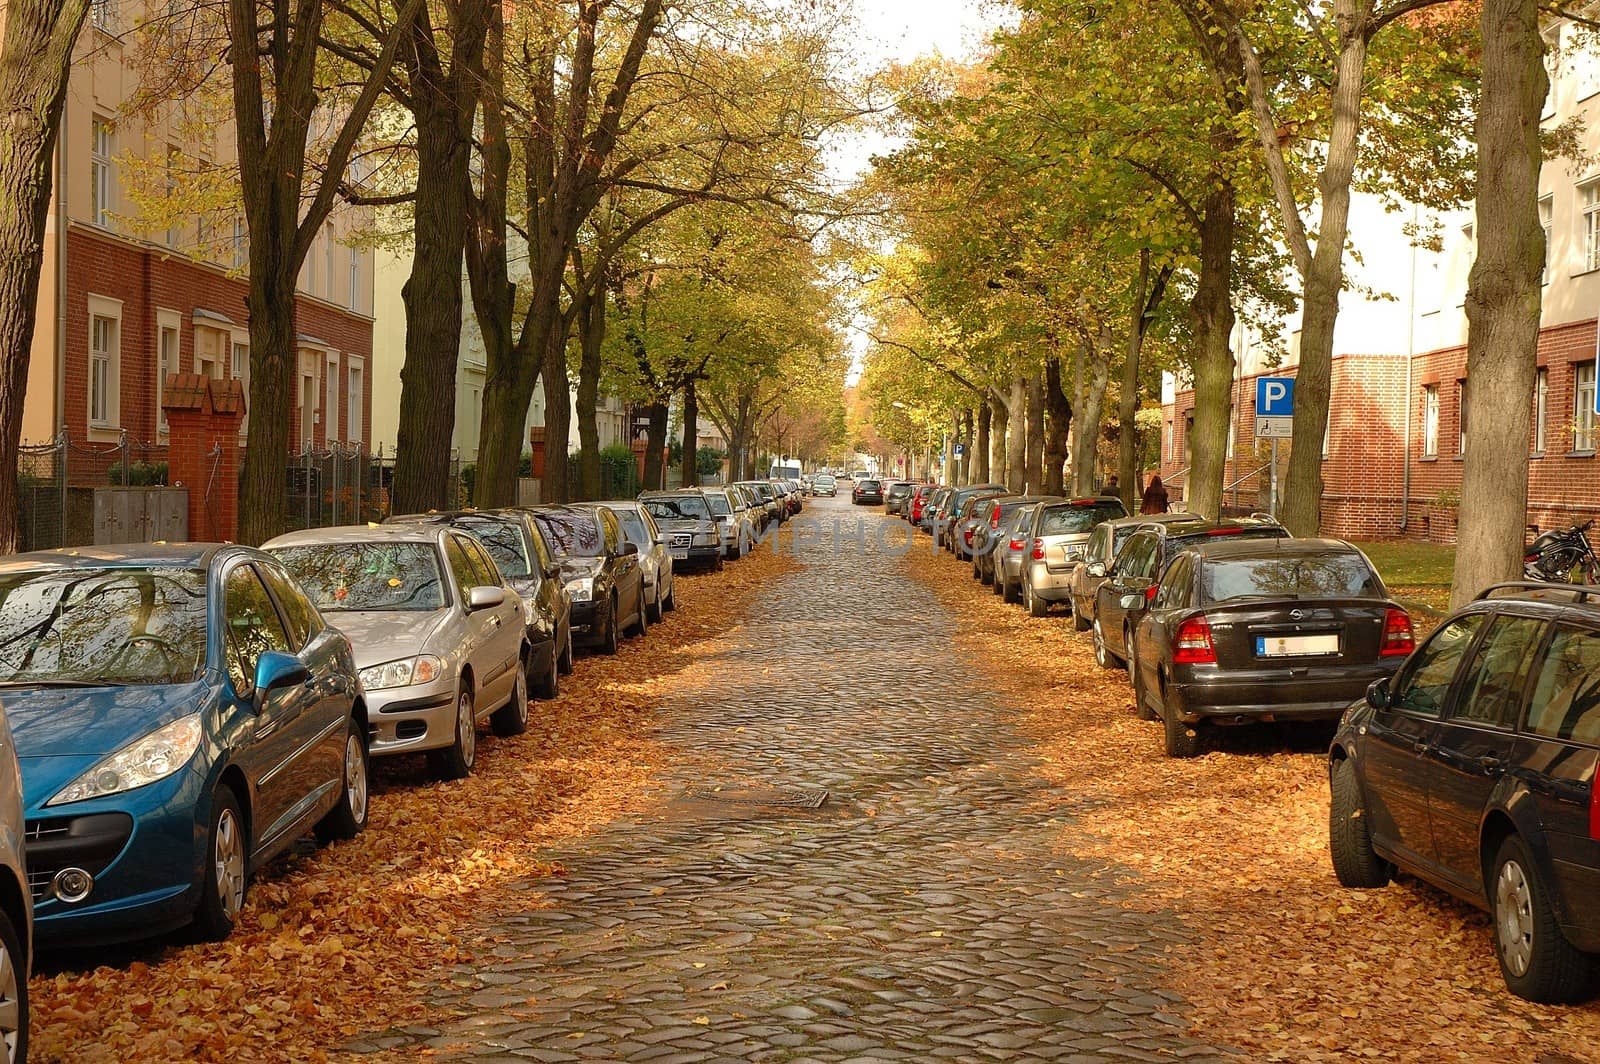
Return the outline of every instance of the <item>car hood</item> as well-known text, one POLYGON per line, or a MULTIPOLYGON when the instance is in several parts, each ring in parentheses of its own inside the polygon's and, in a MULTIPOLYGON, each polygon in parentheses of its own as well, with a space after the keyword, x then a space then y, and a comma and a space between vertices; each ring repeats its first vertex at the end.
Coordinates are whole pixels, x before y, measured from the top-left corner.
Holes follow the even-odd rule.
POLYGON ((574 557, 563 558, 560 562, 560 576, 563 581, 584 577, 591 577, 597 575, 604 567, 605 559, 600 557, 574 557))
POLYGON ((350 639, 357 668, 408 657, 421 653, 430 639, 449 616, 449 607, 432 611, 355 611, 326 613, 325 619, 350 639))
POLYGON ((17 752, 26 776, 29 758, 66 756, 100 758, 176 719, 192 713, 215 694, 210 684, 203 680, 185 684, 112 686, 85 688, 9 687, 0 691, 17 752))
POLYGON ((679 519, 657 519, 656 523, 664 532, 690 533, 710 531, 714 529, 714 522, 703 519, 681 518, 679 519))

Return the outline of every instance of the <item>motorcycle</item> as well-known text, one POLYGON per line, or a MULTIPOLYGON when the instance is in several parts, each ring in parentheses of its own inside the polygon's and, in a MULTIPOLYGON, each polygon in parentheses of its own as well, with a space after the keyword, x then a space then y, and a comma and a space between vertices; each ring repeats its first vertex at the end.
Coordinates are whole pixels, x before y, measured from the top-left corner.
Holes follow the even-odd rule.
POLYGON ((1588 539, 1587 533, 1596 522, 1592 520, 1563 530, 1552 530, 1539 535, 1524 551, 1524 573, 1528 579, 1546 582, 1600 584, 1600 563, 1588 539))

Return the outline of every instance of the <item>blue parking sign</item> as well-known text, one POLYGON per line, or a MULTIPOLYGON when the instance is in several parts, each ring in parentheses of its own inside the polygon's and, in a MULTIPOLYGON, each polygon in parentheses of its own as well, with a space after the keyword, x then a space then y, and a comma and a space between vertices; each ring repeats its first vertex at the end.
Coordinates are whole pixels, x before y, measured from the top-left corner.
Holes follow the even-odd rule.
POLYGON ((1294 377, 1261 377, 1257 379, 1255 414, 1259 417, 1293 416, 1293 404, 1294 377))

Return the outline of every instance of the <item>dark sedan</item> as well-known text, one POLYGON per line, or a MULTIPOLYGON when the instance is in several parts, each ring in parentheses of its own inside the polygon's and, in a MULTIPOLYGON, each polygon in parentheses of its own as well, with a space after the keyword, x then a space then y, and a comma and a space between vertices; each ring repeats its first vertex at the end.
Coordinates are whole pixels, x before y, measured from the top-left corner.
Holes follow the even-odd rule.
POLYGON ((474 536, 495 562, 503 579, 521 596, 526 613, 525 622, 531 656, 528 683, 536 697, 553 700, 559 693, 559 674, 569 674, 573 669, 571 606, 556 562, 530 510, 513 508, 497 510, 474 510, 390 516, 384 523, 427 522, 445 524, 474 536))
POLYGON ((902 481, 896 481, 889 484, 885 496, 885 514, 904 516, 912 494, 916 486, 910 482, 902 481))
POLYGON ((852 503, 856 505, 871 504, 882 504, 884 500, 883 482, 876 479, 864 479, 857 482, 852 491, 852 503))
POLYGON ((1149 602, 1157 593, 1157 579, 1177 553, 1193 545, 1238 539, 1287 537, 1289 532, 1271 518, 1245 518, 1218 523, 1192 516, 1185 519, 1141 524, 1122 546, 1104 582, 1097 589, 1091 623, 1096 660, 1104 668, 1120 667, 1129 661, 1128 640, 1149 602))
POLYGON ((1496 588, 1443 623, 1390 680, 1378 681, 1346 715, 1330 748, 1330 845, 1333 867, 1344 886, 1375 889, 1387 883, 1397 866, 1492 912, 1494 947, 1506 985, 1517 995, 1539 1002, 1566 1003, 1592 995, 1600 968, 1600 654, 1600 609, 1593 589, 1517 584, 1496 588))
POLYGON ((1084 632, 1092 628, 1097 590, 1107 579, 1119 551, 1133 531, 1145 526, 1197 520, 1195 515, 1180 512, 1126 517, 1102 522, 1096 525, 1084 550, 1081 563, 1072 573, 1068 582, 1069 603, 1076 629, 1084 632))
POLYGON ((604 505, 585 508, 551 505, 530 509, 546 544, 552 551, 571 603, 571 624, 574 637, 581 637, 607 654, 616 653, 622 629, 632 629, 643 635, 648 625, 642 573, 635 545, 628 542, 614 513, 604 505))
MULTIPOLYGON (((1390 675, 1413 647, 1413 629, 1407 612, 1389 597, 1381 579, 1358 548, 1339 540, 1282 538, 1215 541, 1176 554, 1134 635, 1131 671, 1136 705, 1144 714, 1162 720, 1167 755, 1188 758, 1200 752, 1206 727, 1278 720, 1333 720, 1374 681, 1390 675)), ((1124 596, 1123 608, 1135 608, 1146 596, 1136 592, 1124 596)))

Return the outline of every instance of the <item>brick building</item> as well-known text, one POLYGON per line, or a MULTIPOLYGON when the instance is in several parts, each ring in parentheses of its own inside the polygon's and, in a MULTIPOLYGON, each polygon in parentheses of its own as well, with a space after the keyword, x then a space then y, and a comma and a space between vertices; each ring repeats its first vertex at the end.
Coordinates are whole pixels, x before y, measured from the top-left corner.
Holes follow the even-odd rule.
MULTIPOLYGON (((24 442, 42 443, 64 432, 75 446, 109 448, 125 441, 139 460, 162 463, 171 441, 162 395, 169 374, 194 374, 221 381, 238 380, 248 392, 247 232, 240 206, 215 190, 228 184, 235 160, 230 113, 214 99, 176 101, 154 113, 133 110, 141 73, 136 53, 141 13, 135 4, 96 3, 77 47, 60 134, 23 428, 24 442), (162 209, 160 185, 152 198, 152 182, 164 182, 167 196, 209 186, 210 193, 170 201, 205 205, 179 213, 162 209)), ((360 210, 344 209, 318 235, 299 279, 296 315, 299 338, 290 436, 296 447, 365 442, 371 438, 372 254, 352 237, 365 220, 360 210)), ((73 483, 105 476, 106 470, 90 462, 69 463, 73 483)))
MULTIPOLYGON (((1328 433, 1323 448, 1322 528, 1327 534, 1360 538, 1454 540, 1463 465, 1464 426, 1474 400, 1466 381, 1465 286, 1476 248, 1473 211, 1398 213, 1360 192, 1352 204, 1351 241, 1361 252, 1347 262, 1348 285, 1336 330, 1328 433), (1410 229, 1433 239, 1412 238, 1410 229)), ((1542 318, 1529 445, 1529 521, 1547 529, 1600 514, 1600 467, 1596 463, 1597 310, 1600 306, 1600 165, 1555 159, 1543 168, 1540 203, 1547 244, 1542 318)), ((1262 335, 1238 326, 1233 337, 1236 368, 1224 505, 1263 510, 1269 501, 1269 447, 1254 438, 1254 379, 1264 374, 1294 376, 1298 361, 1298 308, 1262 335)), ((1549 26, 1551 87, 1543 118, 1549 127, 1576 115, 1583 121, 1585 147, 1592 156, 1600 144, 1600 53, 1565 23, 1549 26)), ((1194 395, 1187 382, 1169 375, 1162 385, 1163 431, 1160 471, 1179 499, 1186 489, 1194 395)), ((1280 482, 1291 443, 1280 445, 1280 482)))

